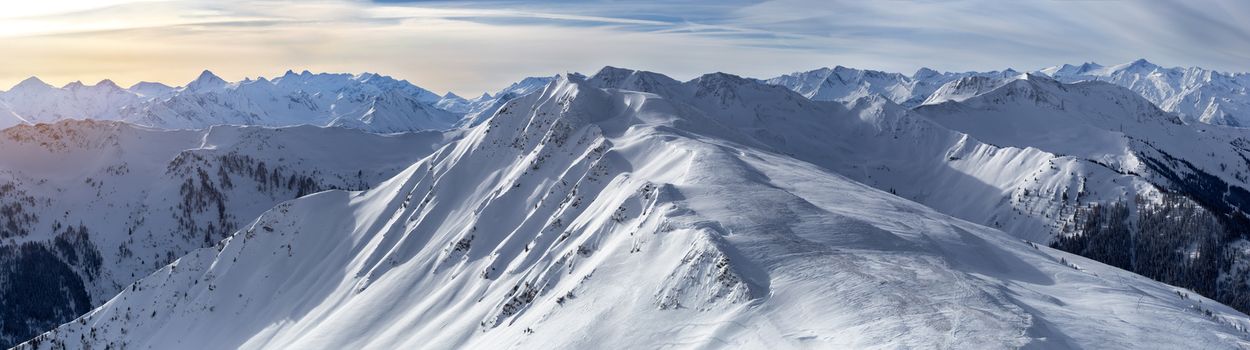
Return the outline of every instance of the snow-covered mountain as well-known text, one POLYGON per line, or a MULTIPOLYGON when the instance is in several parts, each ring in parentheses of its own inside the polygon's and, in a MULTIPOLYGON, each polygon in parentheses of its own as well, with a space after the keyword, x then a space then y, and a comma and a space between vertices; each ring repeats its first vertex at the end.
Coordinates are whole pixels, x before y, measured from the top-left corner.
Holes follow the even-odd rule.
POLYGON ((500 90, 493 95, 487 94, 471 99, 466 99, 453 95, 446 96, 435 105, 439 107, 451 111, 460 113, 464 115, 459 124, 462 127, 476 126, 491 116, 505 103, 515 98, 540 90, 557 77, 527 77, 500 90))
MULTIPOLYGON (((739 80, 752 93, 735 92, 740 98, 708 103, 707 109, 716 109, 718 104, 741 105, 751 112, 741 117, 739 128, 753 131, 744 143, 757 144, 814 164, 954 216, 999 229, 1023 239, 1050 244, 1210 296, 1248 310, 1247 247, 1246 192, 1250 166, 1247 142, 1239 130, 1205 125, 1187 125, 1131 91, 1106 83, 1063 84, 1043 76, 1031 74, 980 85, 973 83, 987 78, 967 77, 949 82, 938 91, 971 92, 964 96, 908 110, 881 96, 861 98, 849 104, 845 113, 834 106, 788 97, 784 90, 766 89, 739 80), (844 115, 831 120, 821 115, 844 115)), ((661 93, 664 88, 645 91, 661 93)))
POLYGON ((911 107, 924 103, 929 96, 946 83, 964 78, 1002 79, 1015 77, 1022 74, 1011 69, 1002 71, 957 73, 941 72, 925 68, 919 70, 910 77, 902 74, 870 70, 863 70, 837 66, 833 68, 825 68, 804 72, 798 72, 769 79, 767 83, 786 87, 797 92, 810 99, 822 101, 836 101, 849 103, 863 97, 879 95, 904 106, 911 107))
POLYGON ((1031 74, 970 98, 918 107, 914 110, 947 127, 995 145, 1039 150, 1090 164, 1082 169, 1056 165, 1027 175, 1032 183, 1058 183, 1060 187, 1013 192, 1010 199, 1049 202, 1054 210, 1012 214, 1054 224, 1052 245, 1112 264, 1169 283, 1184 286, 1243 309, 1250 308, 1250 281, 1247 277, 1246 233, 1250 228, 1245 208, 1250 208, 1250 143, 1241 129, 1199 124, 1185 125, 1176 114, 1166 112, 1128 89, 1096 80, 1067 85, 1041 75, 1031 74))
POLYGON ((527 78, 497 92, 469 100, 450 94, 439 96, 406 81, 372 73, 353 75, 289 71, 281 77, 229 82, 205 70, 199 77, 181 87, 171 87, 162 83, 142 82, 124 89, 107 80, 94 85, 72 83, 61 88, 53 87, 33 77, 0 94, 0 128, 22 124, 47 123, 70 119, 117 120, 159 129, 201 129, 216 125, 289 126, 304 125, 344 127, 378 133, 386 133, 451 129, 460 125, 475 125, 508 100, 541 88, 553 78, 547 77, 527 78))
MULTIPOLYGON (((859 98, 850 105, 810 100, 783 88, 725 74, 709 74, 685 83, 654 73, 608 68, 592 76, 562 75, 539 91, 504 103, 490 118, 382 184, 362 192, 330 191, 279 204, 214 247, 196 250, 125 289, 99 308, 25 344, 21 348, 180 348, 431 348, 736 347, 1167 348, 1234 348, 1250 346, 1244 314, 1201 296, 941 213, 915 202, 854 180, 920 181, 943 196, 967 193, 965 200, 989 198, 996 190, 975 188, 1015 181, 1020 171, 1061 158, 1065 171, 1090 162, 1037 149, 992 146, 880 97, 859 98), (882 163, 853 163, 879 157, 882 163)), ((937 106, 975 108, 998 100, 991 94, 937 106)), ((1049 100, 1013 87, 993 90, 1037 102, 1049 100)), ((1132 174, 1100 175, 1107 181, 1132 174)))
POLYGON ((1178 113, 1185 119, 1203 123, 1233 126, 1250 126, 1250 75, 1243 73, 1230 74, 1196 67, 1181 67, 1165 68, 1141 59, 1133 62, 1112 66, 1104 66, 1093 63, 1087 63, 1077 66, 1067 64, 1047 68, 1039 71, 1061 81, 1070 82, 1093 80, 1105 81, 1133 90, 1165 110, 1178 113))
POLYGON ((21 125, 0 131, 0 346, 11 346, 99 306, 126 286, 194 249, 210 246, 280 202, 326 189, 365 189, 391 177, 459 133, 428 132, 394 135, 379 135, 338 128, 301 127, 279 128, 221 126, 203 130, 161 131, 113 121, 68 121, 53 124, 21 125))
MULTIPOLYGON (((1014 77, 968 76, 949 81, 927 96, 924 103, 910 111, 894 104, 888 94, 848 101, 849 109, 862 111, 848 123, 804 125, 811 143, 796 143, 797 132, 774 136, 774 147, 802 158, 804 149, 838 150, 804 159, 953 216, 1001 229, 1020 238, 1052 244, 1166 282, 1190 288, 1240 308, 1250 310, 1250 281, 1247 277, 1246 209, 1250 185, 1250 143, 1241 130, 1202 124, 1186 125, 1178 116, 1162 110, 1133 91, 1103 82, 1066 84, 1032 73, 1014 77)), ((762 118, 758 125, 781 118, 762 118)), ((763 130, 775 130, 777 126, 758 126, 763 130)))
POLYGON ((459 119, 459 115, 433 106, 441 97, 407 82, 371 73, 357 75, 341 74, 313 74, 306 71, 299 74, 289 71, 283 76, 270 80, 265 78, 229 83, 206 70, 199 77, 184 88, 122 109, 122 119, 141 125, 170 129, 191 128, 202 128, 214 125, 246 125, 279 126, 301 125, 340 126, 382 133, 426 130, 442 130, 451 128, 459 119))
POLYGON ((109 120, 122 118, 119 112, 122 107, 139 102, 142 98, 137 94, 122 88, 107 79, 94 85, 86 85, 80 82, 75 82, 59 88, 47 84, 37 78, 32 77, 21 82, 7 91, 0 93, 0 129, 14 125, 47 122, 53 122, 65 119, 100 119, 109 120))
MULTIPOLYGON (((1140 59, 1126 64, 1104 66, 1094 63, 1086 63, 1079 65, 1064 64, 1039 70, 1033 73, 1046 75, 1065 83, 1095 80, 1104 81, 1130 89, 1166 111, 1178 113, 1185 121, 1232 126, 1250 126, 1250 73, 1225 73, 1197 67, 1178 67, 1166 68, 1140 59)), ((908 107, 970 97, 1019 77, 1022 73, 1009 69, 1002 71, 950 73, 923 68, 911 76, 895 73, 839 67, 788 74, 767 80, 771 84, 785 86, 813 100, 849 102, 864 96, 880 95, 908 107), (953 81, 963 81, 959 86, 947 86, 951 91, 940 91, 939 87, 953 81)))

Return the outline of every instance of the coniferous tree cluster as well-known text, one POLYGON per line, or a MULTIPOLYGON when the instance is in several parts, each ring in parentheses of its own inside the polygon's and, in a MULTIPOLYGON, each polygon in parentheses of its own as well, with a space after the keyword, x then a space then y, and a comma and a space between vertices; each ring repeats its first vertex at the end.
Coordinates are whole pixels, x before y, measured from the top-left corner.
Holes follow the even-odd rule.
POLYGON ((83 280, 98 276, 102 263, 102 257, 90 239, 89 233, 83 225, 67 227, 50 242, 28 242, 17 245, 0 245, 0 348, 7 348, 63 323, 67 322, 91 309, 91 301, 83 280))
POLYGON ((38 222, 38 217, 30 211, 36 204, 35 198, 18 189, 14 183, 8 183, 0 184, 0 239, 26 236, 30 234, 31 227, 38 222))
POLYGON ((1062 236, 1052 243, 1052 247, 1094 259, 1166 283, 1190 289, 1198 293, 1220 301, 1240 310, 1250 310, 1250 290, 1245 283, 1250 281, 1245 273, 1234 270, 1236 260, 1250 258, 1245 256, 1231 243, 1242 235, 1246 226, 1233 219, 1213 213, 1189 198, 1175 193, 1164 193, 1157 204, 1138 197, 1133 211, 1128 204, 1117 202, 1106 205, 1094 203, 1078 208, 1074 216, 1074 231, 1062 236))
POLYGON ((205 155, 195 152, 183 152, 168 165, 167 173, 185 178, 179 190, 182 197, 175 211, 175 219, 181 232, 188 237, 201 237, 205 246, 210 246, 237 229, 238 225, 228 211, 228 196, 226 192, 240 186, 245 186, 249 180, 255 187, 255 191, 277 198, 295 198, 330 189, 362 190, 369 187, 363 176, 363 171, 358 171, 355 179, 342 178, 346 188, 325 184, 317 179, 324 176, 316 171, 310 174, 292 170, 282 165, 271 165, 248 155, 232 152, 219 155, 205 155), (203 215, 211 215, 205 223, 203 215))

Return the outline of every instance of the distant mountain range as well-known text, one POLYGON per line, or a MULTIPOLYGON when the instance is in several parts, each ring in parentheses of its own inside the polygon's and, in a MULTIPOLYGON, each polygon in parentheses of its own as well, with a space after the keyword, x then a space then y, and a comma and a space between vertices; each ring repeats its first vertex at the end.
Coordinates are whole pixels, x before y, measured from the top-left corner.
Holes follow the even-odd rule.
MULTIPOLYGON (((1250 73, 1224 73, 1196 67, 1165 68, 1141 59, 1133 62, 1111 66, 1088 63, 1075 66, 1068 64, 1042 69, 1032 73, 1044 75, 1066 83, 1094 80, 1109 82, 1132 90, 1164 110, 1176 113, 1187 121, 1230 126, 1250 126, 1250 73)), ((839 66, 785 75, 766 80, 772 84, 785 86, 809 98, 818 100, 847 102, 868 95, 880 95, 907 107, 967 96, 969 89, 988 89, 998 82, 1020 77, 1024 73, 1009 69, 1001 71, 953 73, 942 73, 928 69, 922 69, 910 76, 894 73, 854 69, 839 66), (964 81, 960 86, 951 87, 953 91, 937 91, 940 87, 951 81, 964 81)))
POLYGON ((406 81, 371 73, 358 74, 297 73, 290 71, 280 77, 228 82, 205 70, 199 77, 182 87, 172 87, 160 83, 142 82, 127 88, 120 87, 107 79, 91 86, 76 81, 58 89, 33 77, 0 94, 0 127, 20 124, 45 123, 68 119, 119 120, 143 126, 166 129, 200 129, 215 125, 290 126, 299 125, 336 126, 378 133, 443 130, 470 123, 503 101, 543 86, 552 78, 528 78, 492 95, 488 93, 468 101, 451 93, 441 97, 406 81))
MULTIPOLYGON (((468 99, 449 93, 441 96, 408 82, 372 73, 354 75, 287 71, 283 76, 228 82, 205 70, 199 77, 181 87, 143 81, 125 89, 106 79, 92 86, 76 82, 57 88, 32 77, 0 94, 0 127, 25 123, 53 122, 65 119, 121 120, 144 126, 169 129, 194 129, 217 125, 291 126, 296 125, 338 126, 380 133, 449 129, 482 121, 506 100, 540 89, 553 78, 532 76, 494 93, 468 99)), ((1198 68, 1164 68, 1143 60, 1114 66, 1091 64, 1054 66, 1034 72, 1068 83, 1091 80, 1105 81, 1131 89, 1166 111, 1178 113, 1185 121, 1232 126, 1250 125, 1250 75, 1224 73, 1198 68)), ((767 83, 785 86, 813 100, 849 102, 861 97, 879 95, 907 108, 963 98, 1025 74, 1014 70, 954 73, 922 69, 909 75, 836 66, 767 79, 767 83), (962 82, 940 91, 948 82, 962 82)))

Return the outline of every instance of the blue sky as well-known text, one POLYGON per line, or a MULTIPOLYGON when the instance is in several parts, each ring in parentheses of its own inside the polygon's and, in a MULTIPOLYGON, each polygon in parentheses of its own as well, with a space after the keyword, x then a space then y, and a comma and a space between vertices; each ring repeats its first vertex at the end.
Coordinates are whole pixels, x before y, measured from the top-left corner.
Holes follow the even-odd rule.
POLYGON ((591 72, 605 65, 654 70, 682 79, 717 70, 757 77, 837 65, 912 73, 921 66, 944 70, 1036 69, 1063 63, 1097 62, 1111 65, 1142 58, 1167 66, 1200 66, 1227 71, 1250 71, 1250 1, 1054 0, 887 0, 865 1, 814 0, 740 1, 393 1, 315 0, 311 1, 49 0, 0 5, 0 47, 7 48, 0 67, 0 88, 35 74, 54 84, 110 78, 124 84, 146 79, 181 84, 208 68, 228 79, 277 75, 287 69, 344 72, 374 71, 403 78, 433 90, 472 95, 498 88, 523 77, 572 71, 591 72))

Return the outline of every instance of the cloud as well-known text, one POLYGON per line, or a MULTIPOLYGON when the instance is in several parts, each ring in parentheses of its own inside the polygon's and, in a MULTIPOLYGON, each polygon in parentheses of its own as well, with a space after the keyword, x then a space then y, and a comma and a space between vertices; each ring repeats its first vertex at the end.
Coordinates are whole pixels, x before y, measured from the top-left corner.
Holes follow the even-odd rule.
POLYGON ((0 65, 0 87, 34 74, 51 81, 114 79, 118 81, 159 80, 175 84, 189 80, 206 67, 230 79, 276 74, 288 69, 350 72, 375 71, 404 78, 431 89, 470 95, 495 89, 528 75, 546 75, 568 71, 593 71, 605 65, 650 69, 685 79, 714 70, 759 77, 825 66, 839 65, 907 72, 926 66, 944 70, 1033 69, 1062 63, 1092 61, 1115 63, 1145 57, 1160 63, 1243 71, 1250 54, 1250 25, 1239 19, 1250 15, 1250 3, 1237 1, 1183 2, 1164 1, 928 0, 830 1, 826 0, 632 1, 368 1, 335 0, 193 1, 110 0, 106 3, 86 2, 53 10, 35 7, 0 18, 0 47, 6 47, 5 65, 0 65))

